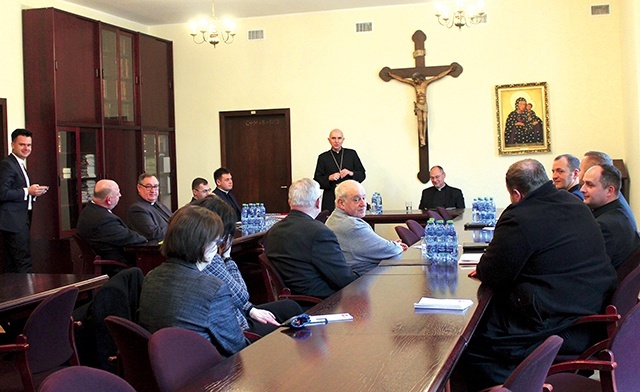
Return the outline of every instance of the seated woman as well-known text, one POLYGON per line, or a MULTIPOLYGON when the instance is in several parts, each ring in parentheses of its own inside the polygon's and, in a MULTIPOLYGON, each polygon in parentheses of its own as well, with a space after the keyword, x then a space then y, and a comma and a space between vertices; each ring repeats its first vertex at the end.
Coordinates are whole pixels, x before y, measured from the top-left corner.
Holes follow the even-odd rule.
POLYGON ((189 205, 180 209, 170 218, 165 238, 160 251, 169 259, 148 273, 144 280, 140 299, 139 316, 139 323, 152 333, 162 328, 174 326, 196 331, 213 343, 222 355, 229 356, 246 347, 248 343, 234 314, 229 287, 222 281, 214 276, 201 273, 217 252, 223 230, 221 218, 205 208, 189 205))
POLYGON ((249 295, 246 284, 241 275, 236 264, 230 257, 231 245, 236 229, 236 213, 225 201, 215 195, 209 195, 203 199, 196 201, 193 205, 204 207, 219 215, 224 225, 224 231, 222 235, 224 243, 220 248, 218 253, 214 255, 212 261, 204 268, 203 272, 215 276, 227 284, 231 291, 232 302, 235 307, 234 312, 239 324, 243 329, 263 336, 277 329, 280 323, 293 316, 303 313, 302 308, 293 300, 282 300, 255 306, 249 301, 249 295))

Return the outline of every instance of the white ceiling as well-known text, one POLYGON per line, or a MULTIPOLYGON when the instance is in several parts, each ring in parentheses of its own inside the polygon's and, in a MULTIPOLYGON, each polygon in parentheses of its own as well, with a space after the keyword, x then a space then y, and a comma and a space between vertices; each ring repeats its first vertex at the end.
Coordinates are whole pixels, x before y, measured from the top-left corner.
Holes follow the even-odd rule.
MULTIPOLYGON (((84 6, 132 21, 151 26, 155 25, 185 23, 200 16, 211 16, 211 0, 66 0, 69 2, 84 6)), ((358 8, 423 3, 430 2, 430 0, 215 0, 216 16, 222 18, 228 17, 233 19, 299 13, 358 8)))

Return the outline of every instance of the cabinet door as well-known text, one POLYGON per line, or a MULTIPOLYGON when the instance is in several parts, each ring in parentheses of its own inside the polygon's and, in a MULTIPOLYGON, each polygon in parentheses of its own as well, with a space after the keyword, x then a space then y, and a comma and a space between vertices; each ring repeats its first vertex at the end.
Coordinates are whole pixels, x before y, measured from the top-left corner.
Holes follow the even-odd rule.
POLYGON ((102 68, 103 112, 105 122, 116 124, 132 124, 136 122, 136 95, 134 51, 134 35, 111 27, 101 27, 102 68))
POLYGON ((174 187, 175 186, 173 169, 174 165, 173 158, 173 132, 143 132, 144 154, 144 162, 145 172, 150 173, 154 173, 158 179, 160 186, 160 191, 159 195, 160 201, 173 211, 174 187))
POLYGON ((173 70, 172 43, 142 34, 139 35, 140 70, 140 117, 142 125, 163 128, 173 128, 174 124, 173 113, 173 70))
POLYGON ((54 16, 55 35, 54 67, 56 80, 56 113, 58 122, 100 123, 100 90, 98 70, 98 54, 97 23, 65 12, 55 11, 54 16))
POLYGON ((59 192, 60 198, 59 202, 60 214, 60 231, 63 236, 70 233, 77 225, 77 221, 82 207, 91 200, 95 184, 99 177, 99 157, 97 156, 98 146, 97 130, 74 128, 59 128, 57 135, 59 192))
POLYGON ((140 135, 139 131, 126 129, 104 129, 104 150, 105 178, 116 181, 119 185, 122 195, 118 204, 112 211, 126 221, 126 213, 129 206, 135 201, 137 196, 136 185, 139 174, 143 171, 140 156, 141 147, 140 144, 140 135))

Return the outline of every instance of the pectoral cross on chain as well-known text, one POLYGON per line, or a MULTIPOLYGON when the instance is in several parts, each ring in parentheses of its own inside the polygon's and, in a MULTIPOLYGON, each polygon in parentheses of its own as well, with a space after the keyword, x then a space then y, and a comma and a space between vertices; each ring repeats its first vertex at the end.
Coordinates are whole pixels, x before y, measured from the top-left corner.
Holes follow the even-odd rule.
POLYGON ((414 112, 417 117, 419 142, 419 163, 420 169, 418 175, 418 179, 423 183, 429 182, 429 168, 428 127, 427 88, 429 84, 449 75, 453 77, 457 77, 461 74, 463 69, 459 64, 455 62, 448 66, 425 66, 425 47, 426 35, 419 30, 414 33, 412 37, 415 47, 413 54, 415 61, 415 67, 411 68, 391 69, 385 66, 379 73, 380 78, 386 82, 392 79, 408 84, 414 87, 416 94, 416 99, 414 103, 414 112))

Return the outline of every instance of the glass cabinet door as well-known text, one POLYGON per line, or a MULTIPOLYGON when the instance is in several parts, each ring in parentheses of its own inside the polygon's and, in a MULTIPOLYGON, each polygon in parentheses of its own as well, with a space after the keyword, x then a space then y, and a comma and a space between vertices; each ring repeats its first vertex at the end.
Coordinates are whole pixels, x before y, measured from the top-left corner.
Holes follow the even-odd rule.
POLYGON ((77 180, 78 182, 76 143, 76 131, 58 131, 58 163, 59 171, 58 175, 60 183, 59 193, 60 193, 60 226, 61 231, 68 231, 75 227, 79 213, 77 180))
POLYGON ((60 186, 60 203, 61 231, 65 232, 75 229, 81 209, 87 203, 91 201, 95 184, 98 179, 97 152, 97 131, 92 129, 84 130, 76 129, 62 130, 58 131, 58 174, 60 186))
POLYGON ((135 91, 134 42, 133 35, 116 29, 102 28, 101 33, 102 40, 103 86, 103 114, 105 121, 116 123, 135 123, 136 119, 135 91))
POLYGON ((102 60, 103 108, 103 115, 105 120, 110 121, 117 121, 119 118, 119 107, 118 100, 119 96, 118 81, 117 39, 117 33, 113 30, 101 29, 102 43, 102 60))
POLYGON ((135 122, 135 104, 134 83, 133 36, 125 33, 120 33, 119 38, 120 76, 120 87, 121 118, 122 122, 135 122))
POLYGON ((172 210, 172 178, 171 165, 172 161, 170 139, 168 132, 144 132, 144 162, 145 172, 150 173, 154 173, 158 179, 160 186, 160 201, 172 210))

